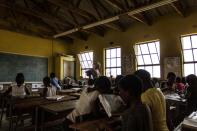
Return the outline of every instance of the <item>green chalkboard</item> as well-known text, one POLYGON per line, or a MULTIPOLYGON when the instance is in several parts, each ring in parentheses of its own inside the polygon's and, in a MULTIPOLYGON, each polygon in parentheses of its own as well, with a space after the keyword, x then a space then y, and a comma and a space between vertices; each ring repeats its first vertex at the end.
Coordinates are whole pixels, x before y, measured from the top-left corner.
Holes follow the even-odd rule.
POLYGON ((0 53, 0 82, 7 82, 14 81, 17 73, 23 73, 25 77, 25 81, 42 81, 43 77, 47 76, 48 72, 48 58, 39 57, 31 56, 20 55, 4 53, 0 53))

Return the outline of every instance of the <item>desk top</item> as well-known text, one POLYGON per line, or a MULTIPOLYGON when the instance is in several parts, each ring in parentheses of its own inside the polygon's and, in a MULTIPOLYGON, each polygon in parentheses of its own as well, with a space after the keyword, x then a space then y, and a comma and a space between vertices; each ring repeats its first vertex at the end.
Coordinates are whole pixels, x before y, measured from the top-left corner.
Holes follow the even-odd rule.
POLYGON ((73 100, 69 101, 65 101, 56 103, 53 103, 39 106, 42 108, 42 109, 51 113, 56 114, 72 110, 73 109, 74 109, 78 101, 79 100, 73 100))
POLYGON ((171 101, 185 103, 186 101, 186 99, 182 98, 176 93, 170 93, 172 94, 167 94, 165 95, 165 99, 171 101))
POLYGON ((24 109, 35 108, 37 106, 48 104, 61 102, 63 101, 67 101, 77 99, 76 97, 67 95, 64 95, 64 98, 61 99, 57 101, 58 100, 48 100, 42 97, 35 97, 22 99, 18 100, 15 102, 14 103, 14 109, 22 110, 24 109))

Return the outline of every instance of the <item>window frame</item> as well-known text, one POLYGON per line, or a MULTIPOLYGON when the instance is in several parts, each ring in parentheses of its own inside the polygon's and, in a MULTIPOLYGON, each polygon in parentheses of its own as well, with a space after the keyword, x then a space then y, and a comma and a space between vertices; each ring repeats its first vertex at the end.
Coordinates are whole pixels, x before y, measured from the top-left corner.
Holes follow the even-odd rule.
MULTIPOLYGON (((112 47, 106 48, 104 50, 104 73, 106 77, 107 75, 106 70, 109 69, 116 69, 116 76, 112 76, 115 77, 119 74, 117 74, 117 69, 120 69, 120 74, 122 74, 122 56, 121 58, 122 54, 122 50, 120 46, 114 46, 116 47, 112 47), (116 57, 111 57, 111 54, 110 52, 110 57, 108 58, 107 57, 107 50, 110 50, 111 53, 112 48, 113 49, 116 49, 116 57), (116 66, 115 67, 111 67, 111 63, 111 59, 116 59, 116 66), (120 57, 117 57, 117 51, 118 47, 120 50, 120 57), (107 67, 107 59, 108 59, 110 60, 110 67, 107 67), (120 59, 120 66, 117 66, 117 59, 120 59)), ((110 78, 112 75, 110 71, 110 73, 110 78)))
MULTIPOLYGON (((161 78, 161 65, 160 50, 160 40, 159 39, 155 40, 142 42, 139 42, 134 45, 134 49, 136 60, 136 68, 137 70, 142 68, 139 67, 141 67, 146 70, 146 67, 151 67, 152 69, 151 75, 154 75, 154 67, 159 66, 160 70, 160 76, 157 78, 161 78), (154 44, 156 51, 155 53, 152 53, 150 50, 149 44, 151 43, 155 43, 154 44), (143 56, 145 55, 148 55, 150 58, 151 64, 146 64, 146 63, 143 56), (143 44, 147 46, 148 52, 149 53, 143 53, 142 51, 142 47, 139 45, 143 45, 143 44), (153 61, 152 55, 157 55, 158 63, 154 64, 153 61), (138 57, 141 56, 143 61, 143 64, 139 64, 138 57), (158 48, 156 45, 157 41, 159 44, 159 51, 158 48), (139 48, 141 53, 139 55, 138 52, 138 46, 139 48)), ((154 77, 156 76, 152 76, 150 77, 154 77)))
MULTIPOLYGON (((79 60, 80 66, 80 76, 84 78, 87 78, 87 76, 83 77, 83 71, 85 71, 93 68, 94 56, 94 51, 93 50, 81 52, 78 54, 77 55, 79 60), (85 56, 86 60, 85 60, 88 64, 88 61, 91 61, 92 65, 92 67, 84 68, 83 67, 81 62, 85 63, 84 62, 84 60, 80 61, 79 56, 80 55, 83 60, 82 55, 83 54, 88 53, 89 57, 90 58, 91 58, 90 55, 91 51, 92 53, 92 60, 90 59, 91 60, 87 60, 86 55, 85 56)), ((89 67, 89 64, 88 65, 89 67)))
POLYGON ((181 35, 180 39, 181 47, 182 61, 182 73, 185 77, 186 76, 185 73, 185 65, 189 64, 193 64, 194 70, 193 74, 197 75, 197 69, 196 64, 197 66, 197 59, 195 62, 194 50, 197 50, 197 47, 195 47, 193 48, 192 36, 197 36, 197 33, 192 33, 194 34, 181 35), (191 46, 189 49, 183 49, 183 40, 181 40, 185 37, 189 37, 191 46), (185 61, 184 51, 188 51, 191 50, 192 52, 193 61, 185 61))

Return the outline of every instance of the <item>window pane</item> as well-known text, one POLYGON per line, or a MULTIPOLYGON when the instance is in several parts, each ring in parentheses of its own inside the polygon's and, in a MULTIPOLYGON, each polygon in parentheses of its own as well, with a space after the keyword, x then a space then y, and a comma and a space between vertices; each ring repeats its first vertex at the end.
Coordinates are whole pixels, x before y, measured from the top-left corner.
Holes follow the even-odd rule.
POLYGON ((144 69, 144 66, 138 66, 138 70, 143 69, 144 69))
POLYGON ((106 76, 109 77, 110 77, 110 69, 106 69, 106 76))
POLYGON ((111 68, 111 74, 113 78, 116 77, 116 68, 111 68))
POLYGON ((197 49, 195 49, 193 50, 194 56, 194 61, 197 61, 197 49))
POLYGON ((90 56, 90 58, 93 62, 93 52, 90 52, 89 54, 90 56))
POLYGON ((145 66, 145 70, 149 72, 152 78, 153 75, 152 72, 152 66, 145 66))
POLYGON ((82 69, 85 68, 84 62, 80 62, 81 64, 82 69))
POLYGON ((120 67, 121 65, 121 59, 119 58, 117 58, 117 67, 120 67))
POLYGON ((191 49, 191 45, 190 36, 186 36, 188 37, 183 37, 182 39, 182 43, 183 49, 191 49))
POLYGON ((82 60, 85 61, 86 61, 86 57, 84 53, 80 55, 82 55, 82 60))
POLYGON ((159 42, 155 42, 158 54, 159 58, 160 58, 160 42, 158 41, 159 42))
POLYGON ((106 59, 106 67, 110 67, 110 59, 106 59))
POLYGON ((184 64, 184 75, 186 76, 192 74, 194 74, 194 64, 184 64))
POLYGON ((116 58, 112 58, 114 59, 111 59, 111 67, 116 67, 116 58))
POLYGON ((121 75, 121 68, 117 68, 117 75, 121 75))
POLYGON ((192 42, 192 46, 193 48, 197 48, 197 35, 193 35, 195 36, 191 36, 192 42))
POLYGON ((160 78, 160 66, 153 66, 153 77, 160 78))
POLYGON ((159 64, 159 59, 157 55, 158 54, 152 54, 151 57, 153 64, 159 64))
POLYGON ((143 59, 142 56, 137 56, 137 59, 138 65, 144 65, 143 59))
POLYGON ((195 64, 195 75, 197 75, 197 64, 195 64))
POLYGON ((117 48, 117 57, 121 57, 121 49, 119 48, 117 48))
POLYGON ((89 68, 89 66, 87 61, 84 61, 84 68, 89 68))
POLYGON ((141 53, 140 46, 138 45, 135 46, 136 50, 136 55, 141 55, 141 53))
POLYGON ((92 61, 87 61, 89 66, 89 68, 93 68, 93 66, 92 61))
POLYGON ((184 50, 184 61, 186 62, 193 61, 193 59, 192 50, 184 50))
POLYGON ((155 43, 149 43, 148 46, 151 54, 152 53, 157 53, 157 52, 156 48, 155 43))
POLYGON ((89 53, 85 53, 86 58, 87 60, 91 60, 90 55, 89 57, 89 53))
POLYGON ((149 54, 148 48, 147 44, 142 44, 140 45, 142 53, 143 54, 149 54))
POLYGON ((110 58, 110 49, 108 50, 106 50, 106 58, 110 58))
POLYGON ((152 64, 151 61, 150 55, 143 55, 144 63, 147 64, 152 64))
POLYGON ((82 70, 82 77, 85 78, 87 77, 85 71, 86 73, 86 70, 82 70))
POLYGON ((116 57, 116 49, 111 49, 111 58, 112 58, 116 57))

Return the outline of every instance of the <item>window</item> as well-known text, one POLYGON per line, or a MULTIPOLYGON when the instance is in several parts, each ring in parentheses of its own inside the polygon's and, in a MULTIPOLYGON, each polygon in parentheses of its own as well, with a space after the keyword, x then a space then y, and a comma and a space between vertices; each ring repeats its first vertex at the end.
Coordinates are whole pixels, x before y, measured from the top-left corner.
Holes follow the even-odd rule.
POLYGON ((159 41, 154 41, 150 42, 137 44, 135 46, 135 51, 137 62, 137 69, 144 69, 148 71, 151 75, 151 77, 155 77, 160 78, 160 45, 159 41))
POLYGON ((190 74, 194 74, 197 75, 197 35, 188 35, 190 36, 185 36, 181 37, 182 48, 183 54, 183 59, 184 75, 186 76, 190 74))
POLYGON ((108 77, 113 76, 111 77, 116 77, 117 75, 121 75, 121 48, 108 48, 110 49, 105 49, 105 75, 108 77))
POLYGON ((81 70, 81 75, 84 79, 85 78, 87 77, 85 72, 89 69, 93 68, 93 52, 84 52, 79 54, 78 53, 79 62, 80 60, 81 70))

